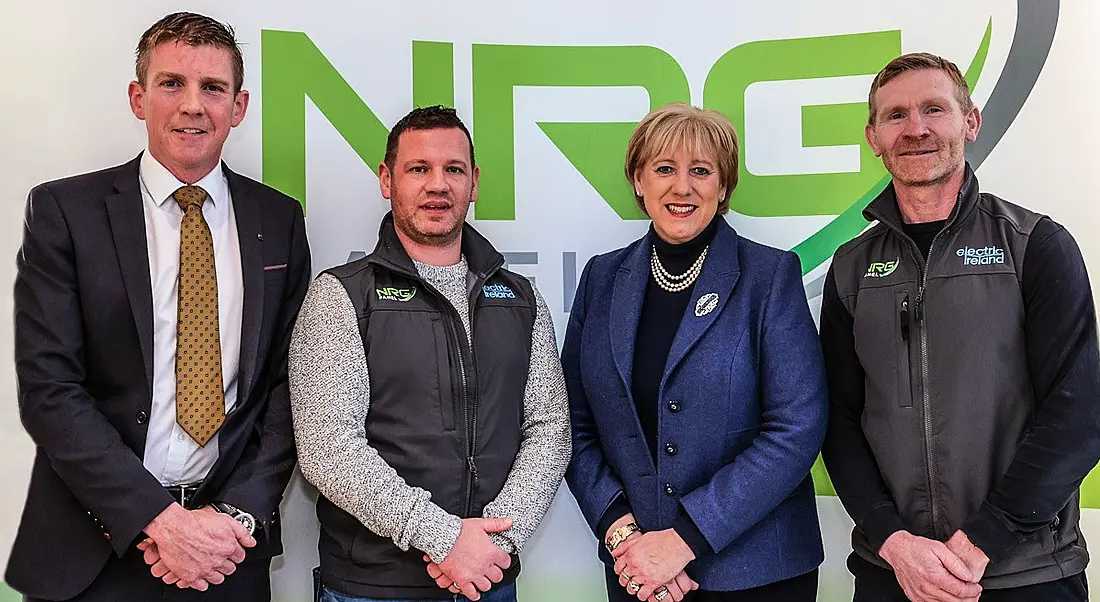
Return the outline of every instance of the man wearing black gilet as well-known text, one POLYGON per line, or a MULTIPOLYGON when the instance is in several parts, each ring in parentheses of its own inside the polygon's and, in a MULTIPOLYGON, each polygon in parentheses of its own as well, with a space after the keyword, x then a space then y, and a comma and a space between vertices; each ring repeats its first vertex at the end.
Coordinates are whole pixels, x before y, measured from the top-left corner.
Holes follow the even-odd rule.
POLYGON ((838 494, 856 524, 848 566, 855 576, 856 601, 1067 601, 1087 601, 1085 574, 1088 556, 1079 526, 1079 485, 1100 457, 1100 369, 1094 304, 1081 252, 1068 232, 1050 219, 979 190, 978 181, 964 157, 964 143, 976 140, 982 121, 958 67, 937 56, 913 53, 894 60, 873 80, 867 139, 893 178, 863 214, 878 223, 837 251, 825 284, 820 328, 831 400, 829 428, 823 455, 838 494))
POLYGON ((320 492, 316 511, 320 520, 318 592, 321 602, 361 602, 379 600, 446 599, 514 602, 519 552, 546 513, 563 477, 571 452, 568 403, 551 320, 544 300, 526 278, 503 268, 503 256, 465 220, 469 204, 476 199, 478 174, 470 134, 453 109, 431 107, 414 110, 392 128, 379 174, 382 195, 391 201, 392 211, 382 221, 375 250, 364 258, 326 271, 311 285, 293 335, 290 356, 291 401, 302 473, 320 492))

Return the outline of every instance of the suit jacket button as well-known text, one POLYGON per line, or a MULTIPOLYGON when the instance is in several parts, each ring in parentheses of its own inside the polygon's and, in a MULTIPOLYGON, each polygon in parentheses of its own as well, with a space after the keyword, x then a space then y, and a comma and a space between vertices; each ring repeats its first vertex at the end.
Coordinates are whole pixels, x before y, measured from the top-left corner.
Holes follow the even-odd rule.
POLYGON ((665 450, 668 455, 676 455, 678 450, 675 444, 671 443, 666 443, 665 450))
POLYGON ((135 417, 137 424, 142 425, 146 424, 148 421, 148 414, 144 411, 138 411, 135 417))
POLYGON ((681 409, 681 402, 673 400, 668 403, 668 409, 672 412, 679 412, 681 409))
POLYGON ((676 492, 676 489, 670 484, 666 484, 665 487, 665 494, 669 496, 674 496, 676 492))

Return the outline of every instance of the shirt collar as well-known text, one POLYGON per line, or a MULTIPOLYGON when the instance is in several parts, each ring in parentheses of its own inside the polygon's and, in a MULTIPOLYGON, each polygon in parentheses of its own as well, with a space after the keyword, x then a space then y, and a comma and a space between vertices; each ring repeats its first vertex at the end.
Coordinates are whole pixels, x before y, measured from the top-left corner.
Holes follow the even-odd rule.
MULTIPOLYGON (((156 205, 161 207, 172 198, 171 196, 179 187, 187 185, 182 182, 165 167, 146 149, 142 155, 139 168, 139 178, 146 188, 156 205)), ((228 183, 220 163, 200 180, 194 184, 201 187, 207 192, 210 202, 215 206, 228 201, 229 197, 228 183)))

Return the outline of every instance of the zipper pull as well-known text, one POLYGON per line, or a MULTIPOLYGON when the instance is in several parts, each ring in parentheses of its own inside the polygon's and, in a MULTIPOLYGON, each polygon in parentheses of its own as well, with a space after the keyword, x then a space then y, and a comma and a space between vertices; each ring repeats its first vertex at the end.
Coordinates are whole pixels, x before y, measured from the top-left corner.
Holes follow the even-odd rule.
POLYGON ((909 339, 910 325, 909 300, 907 295, 902 302, 900 312, 901 335, 903 340, 906 341, 909 339))
POLYGON ((916 321, 919 323, 923 318, 924 311, 923 304, 924 287, 923 285, 919 288, 916 303, 916 321))
POLYGON ((474 484, 476 485, 478 481, 478 473, 476 465, 473 456, 468 456, 467 459, 468 467, 474 484))

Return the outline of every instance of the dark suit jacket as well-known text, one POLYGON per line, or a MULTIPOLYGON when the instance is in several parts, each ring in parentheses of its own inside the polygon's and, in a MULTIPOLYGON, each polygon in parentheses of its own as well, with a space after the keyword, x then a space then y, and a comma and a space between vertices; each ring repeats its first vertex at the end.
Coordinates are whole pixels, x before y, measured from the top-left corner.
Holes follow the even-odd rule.
POLYGON ((823 555, 810 470, 822 444, 826 426, 827 398, 821 350, 804 292, 796 255, 746 240, 721 221, 671 347, 659 391, 658 438, 662 450, 655 466, 631 394, 634 344, 650 269, 650 248, 644 238, 623 249, 592 258, 579 281, 562 352, 562 362, 571 403, 573 458, 566 478, 584 516, 594 530, 614 498, 624 494, 642 531, 669 529, 683 507, 716 553, 690 563, 688 573, 706 590, 740 590, 800 575, 820 565, 823 555))
MULTIPOLYGON (((93 582, 112 552, 120 556, 134 549, 145 526, 174 500, 142 464, 152 393, 153 309, 145 225, 138 173, 140 157, 121 166, 39 185, 29 194, 14 293, 16 373, 21 420, 37 447, 26 504, 4 579, 16 589, 33 597, 60 599, 73 597, 93 582)), ((301 204, 275 190, 225 169, 237 221, 244 288, 238 401, 219 433, 219 458, 196 496, 196 502, 223 501, 254 514, 263 529, 256 548, 248 552, 250 558, 265 558, 282 552, 277 509, 295 462, 287 378, 287 356, 291 330, 310 278, 310 259, 301 204)))

